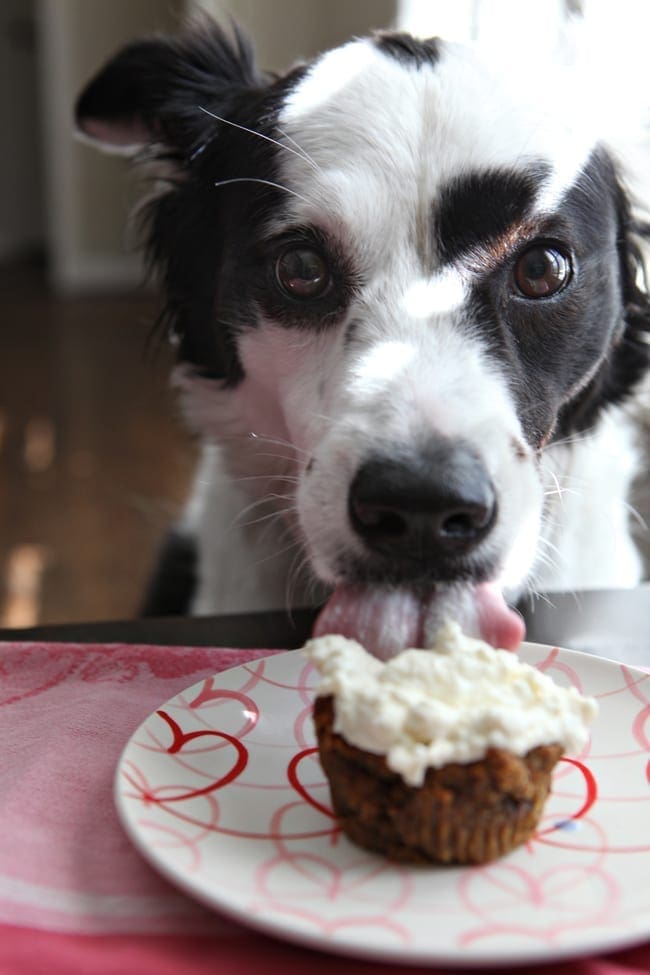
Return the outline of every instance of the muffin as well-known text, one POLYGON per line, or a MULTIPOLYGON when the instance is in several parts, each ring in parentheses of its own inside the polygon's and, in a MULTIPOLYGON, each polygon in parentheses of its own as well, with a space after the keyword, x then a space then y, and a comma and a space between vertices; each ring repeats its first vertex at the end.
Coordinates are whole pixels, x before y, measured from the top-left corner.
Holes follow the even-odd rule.
POLYGON ((547 676, 520 661, 515 654, 464 636, 456 624, 446 625, 431 650, 408 649, 384 663, 371 656, 357 642, 338 636, 325 636, 309 642, 303 651, 323 675, 313 713, 321 763, 329 782, 334 811, 344 833, 355 843, 402 863, 486 863, 509 852, 533 835, 550 789, 552 770, 564 752, 580 752, 587 740, 587 727, 596 715, 596 703, 573 688, 561 688, 547 676))

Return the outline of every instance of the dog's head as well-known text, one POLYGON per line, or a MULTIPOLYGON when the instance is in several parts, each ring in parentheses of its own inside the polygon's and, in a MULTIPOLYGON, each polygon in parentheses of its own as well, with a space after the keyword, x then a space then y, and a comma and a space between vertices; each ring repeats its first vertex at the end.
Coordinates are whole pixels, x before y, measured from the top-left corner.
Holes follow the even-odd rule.
POLYGON ((207 25, 178 39, 144 41, 122 51, 91 83, 78 102, 78 123, 87 136, 158 161, 168 172, 148 206, 148 250, 163 279, 168 320, 178 340, 188 410, 205 434, 247 453, 246 466, 268 467, 269 443, 281 444, 282 464, 268 472, 295 477, 295 521, 313 572, 336 590, 321 627, 358 631, 363 622, 379 646, 387 623, 406 643, 422 638, 421 629, 452 613, 500 645, 516 644, 522 633, 499 593, 522 584, 535 558, 544 504, 538 457, 546 444, 590 426, 603 406, 624 397, 646 368, 647 299, 639 288, 635 222, 613 160, 547 79, 513 88, 465 48, 391 33, 352 42, 278 79, 257 73, 246 41, 207 25))

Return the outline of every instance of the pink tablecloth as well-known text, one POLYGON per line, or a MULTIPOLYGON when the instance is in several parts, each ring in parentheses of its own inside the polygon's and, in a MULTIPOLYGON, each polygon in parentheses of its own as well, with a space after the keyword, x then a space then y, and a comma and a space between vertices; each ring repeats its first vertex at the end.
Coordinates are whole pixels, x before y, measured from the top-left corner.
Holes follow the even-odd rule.
MULTIPOLYGON (((269 655, 269 651, 115 646, 0 644, 0 973, 11 975, 109 975, 186 975, 252 973, 317 973, 412 972, 413 968, 348 960, 302 949, 266 938, 200 907, 162 880, 135 852, 119 825, 112 801, 112 781, 119 754, 134 730, 160 704, 203 677, 251 659, 269 655)), ((649 944, 612 955, 534 968, 541 975, 627 975, 650 972, 649 944)))

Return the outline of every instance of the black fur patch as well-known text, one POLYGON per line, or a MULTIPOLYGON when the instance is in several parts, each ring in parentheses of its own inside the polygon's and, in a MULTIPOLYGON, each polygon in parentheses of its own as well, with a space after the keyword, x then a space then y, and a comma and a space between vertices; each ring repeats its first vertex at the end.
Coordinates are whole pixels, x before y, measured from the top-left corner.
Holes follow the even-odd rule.
POLYGON ((548 169, 541 164, 525 171, 489 170, 457 178, 442 188, 433 208, 433 221, 439 259, 444 263, 451 262, 480 247, 496 240, 517 224, 525 219, 543 182, 548 169))
POLYGON ((401 63, 421 67, 425 65, 435 66, 440 57, 442 43, 438 38, 418 39, 408 34, 399 32, 378 33, 374 40, 378 48, 401 63))

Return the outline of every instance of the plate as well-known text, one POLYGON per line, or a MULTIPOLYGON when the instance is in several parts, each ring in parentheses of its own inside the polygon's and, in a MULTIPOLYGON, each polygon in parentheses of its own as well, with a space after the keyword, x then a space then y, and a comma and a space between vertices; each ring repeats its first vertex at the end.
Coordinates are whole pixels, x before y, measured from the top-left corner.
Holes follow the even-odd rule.
POLYGON ((200 901, 262 932, 305 945, 352 956, 425 965, 446 964, 480 967, 552 960, 622 948, 650 935, 650 673, 589 655, 535 644, 524 644, 519 656, 556 679, 598 699, 600 708, 589 744, 581 755, 563 759, 556 768, 552 793, 534 839, 501 860, 479 867, 404 867, 357 848, 339 833, 329 805, 329 791, 315 751, 310 709, 319 675, 297 650, 250 662, 201 681, 167 702, 141 725, 124 750, 116 773, 116 801, 121 820, 135 846, 169 880, 200 901))

